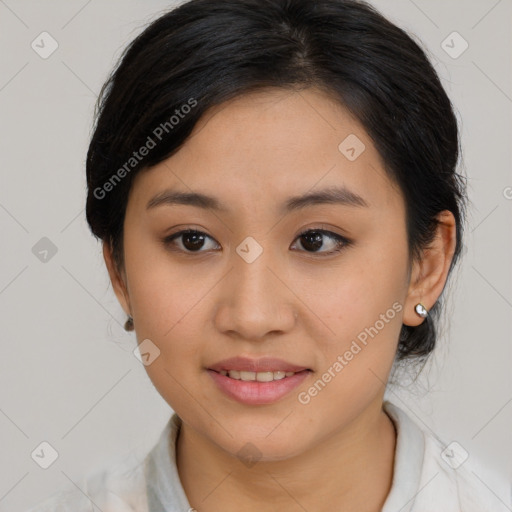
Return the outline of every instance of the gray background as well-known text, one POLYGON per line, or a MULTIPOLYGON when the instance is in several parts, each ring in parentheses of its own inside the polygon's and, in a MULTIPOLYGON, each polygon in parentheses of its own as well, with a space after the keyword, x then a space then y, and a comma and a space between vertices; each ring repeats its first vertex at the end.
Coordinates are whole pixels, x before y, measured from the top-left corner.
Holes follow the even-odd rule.
MULTIPOLYGON (((110 286, 99 243, 89 233, 84 217, 85 185, 84 161, 92 123, 93 105, 101 86, 124 46, 164 9, 174 5, 168 1, 0 0, 0 224, 3 242, 0 254, 0 309, 2 332, 0 367, 0 511, 21 511, 92 470, 107 465, 129 449, 144 454, 155 442, 172 411, 154 389, 143 367, 131 352, 136 346, 135 334, 123 331, 124 315, 110 286), (44 440, 58 450, 59 458, 45 471, 32 460, 31 453, 44 440), (30 44, 46 30, 60 45, 51 56, 43 60, 30 44), (46 236, 58 250, 43 263, 32 249, 46 236)), ((448 1, 434 0, 379 0, 372 3, 391 19, 423 41, 457 109, 461 124, 464 154, 463 168, 468 176, 471 202, 466 241, 468 247, 450 294, 446 317, 452 321, 444 330, 434 357, 417 384, 389 392, 389 398, 407 411, 413 419, 448 442, 457 441, 469 452, 471 460, 480 460, 488 469, 477 475, 505 501, 507 490, 492 482, 496 472, 511 479, 512 385, 511 379, 512 299, 512 262, 511 87, 511 0, 448 1), (440 44, 455 30, 470 44, 467 50, 455 59, 448 55, 440 44)), ((461 50, 461 40, 451 40, 452 52, 461 50)))

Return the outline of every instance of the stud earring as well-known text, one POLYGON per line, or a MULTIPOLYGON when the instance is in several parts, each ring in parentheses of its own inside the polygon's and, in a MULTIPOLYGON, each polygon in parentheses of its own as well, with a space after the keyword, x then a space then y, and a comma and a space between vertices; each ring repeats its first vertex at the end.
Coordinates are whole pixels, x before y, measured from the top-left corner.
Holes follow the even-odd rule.
POLYGON ((422 303, 418 303, 415 307, 415 310, 418 315, 423 318, 425 318, 428 316, 428 312, 424 305, 422 303))
POLYGON ((132 331, 134 330, 134 326, 133 319, 131 316, 128 316, 128 318, 125 323, 124 328, 127 331, 132 331))

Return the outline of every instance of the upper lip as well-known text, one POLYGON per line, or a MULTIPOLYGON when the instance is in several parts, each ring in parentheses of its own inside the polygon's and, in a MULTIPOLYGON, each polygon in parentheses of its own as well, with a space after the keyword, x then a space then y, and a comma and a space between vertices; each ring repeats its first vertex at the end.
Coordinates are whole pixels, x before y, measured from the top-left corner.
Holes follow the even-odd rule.
POLYGON ((217 372, 224 370, 226 371, 231 370, 258 372, 280 371, 287 372, 297 372, 308 369, 307 367, 300 365, 293 364, 278 358, 265 357, 257 359, 253 359, 245 357, 232 357, 218 362, 208 368, 217 372))

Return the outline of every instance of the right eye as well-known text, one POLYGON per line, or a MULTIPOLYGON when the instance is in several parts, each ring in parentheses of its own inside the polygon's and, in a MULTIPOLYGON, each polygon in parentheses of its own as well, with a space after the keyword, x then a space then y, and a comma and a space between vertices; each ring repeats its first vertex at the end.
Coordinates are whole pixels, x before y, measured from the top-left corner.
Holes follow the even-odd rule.
POLYGON ((192 229, 188 229, 180 231, 168 236, 163 239, 164 245, 174 251, 179 251, 187 253, 197 253, 208 252, 201 250, 205 243, 205 239, 209 239, 213 241, 213 238, 200 231, 192 229))

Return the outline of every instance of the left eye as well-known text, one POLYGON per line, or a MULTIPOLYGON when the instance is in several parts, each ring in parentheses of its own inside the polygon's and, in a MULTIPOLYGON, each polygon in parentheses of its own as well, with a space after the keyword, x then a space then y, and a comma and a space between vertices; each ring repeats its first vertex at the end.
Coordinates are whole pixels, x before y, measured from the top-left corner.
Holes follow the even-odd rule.
MULTIPOLYGON (((301 241, 301 245, 306 248, 306 252, 329 254, 340 252, 344 248, 350 245, 351 241, 337 234, 321 229, 310 229, 301 233, 296 239, 301 241), (320 251, 325 245, 324 238, 330 239, 331 250, 320 251)), ((174 246, 178 245, 178 249, 172 248, 172 250, 180 250, 184 252, 194 253, 207 252, 203 250, 206 238, 212 241, 215 240, 205 233, 197 230, 189 229, 175 233, 163 239, 166 246, 174 246), (176 243, 180 240, 180 244, 176 243)), ((214 250, 220 246, 214 246, 209 249, 214 250)))
POLYGON ((320 252, 324 254, 333 254, 341 251, 346 247, 350 245, 351 241, 335 233, 321 229, 312 229, 302 232, 297 239, 301 239, 301 244, 303 247, 307 246, 313 250, 306 252, 320 252), (319 251, 319 249, 324 247, 323 236, 331 240, 331 250, 319 251))

